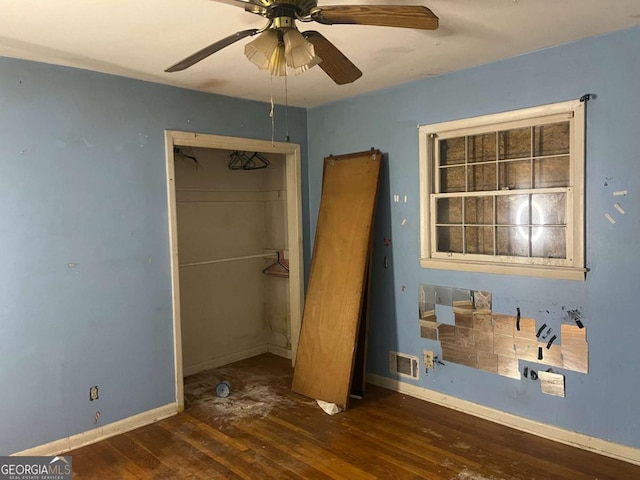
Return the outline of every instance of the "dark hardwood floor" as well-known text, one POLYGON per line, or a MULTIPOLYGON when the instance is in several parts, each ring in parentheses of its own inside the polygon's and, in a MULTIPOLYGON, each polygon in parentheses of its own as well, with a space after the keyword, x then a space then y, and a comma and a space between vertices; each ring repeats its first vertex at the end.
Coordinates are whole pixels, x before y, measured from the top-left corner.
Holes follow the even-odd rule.
POLYGON ((640 479, 640 467, 553 442, 374 386, 368 386, 365 399, 352 401, 352 409, 335 416, 328 416, 311 400, 290 391, 292 371, 288 360, 267 354, 185 378, 185 411, 173 417, 68 453, 73 456, 74 478, 81 479, 290 479, 448 479, 462 480, 545 479, 640 479), (231 383, 231 395, 224 400, 215 396, 215 385, 224 379, 231 383))

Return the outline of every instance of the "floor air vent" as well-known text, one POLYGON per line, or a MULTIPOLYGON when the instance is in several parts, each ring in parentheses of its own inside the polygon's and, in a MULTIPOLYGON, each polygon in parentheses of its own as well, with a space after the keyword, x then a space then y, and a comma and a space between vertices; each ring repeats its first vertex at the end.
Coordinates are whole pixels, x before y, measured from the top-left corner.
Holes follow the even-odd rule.
POLYGON ((418 367, 419 361, 418 357, 391 351, 389 355, 390 373, 410 378, 417 380, 419 377, 419 371, 418 367))

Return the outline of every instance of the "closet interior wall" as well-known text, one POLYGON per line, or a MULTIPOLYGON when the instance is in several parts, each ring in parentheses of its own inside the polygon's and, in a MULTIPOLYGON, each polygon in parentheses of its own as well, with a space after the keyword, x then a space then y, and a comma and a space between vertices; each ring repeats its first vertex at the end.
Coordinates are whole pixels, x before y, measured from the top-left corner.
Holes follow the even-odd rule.
POLYGON ((184 152, 198 161, 175 154, 175 174, 178 240, 183 368, 185 376, 269 351, 284 356, 290 356, 291 338, 288 302, 288 279, 266 275, 262 271, 276 261, 275 251, 284 251, 287 258, 287 241, 285 163, 285 155, 264 154, 271 164, 267 168, 256 170, 229 170, 228 165, 231 151, 203 148, 185 148, 184 152), (273 254, 265 258, 243 258, 269 253, 273 254), (214 261, 220 262, 199 265, 191 264, 214 261))

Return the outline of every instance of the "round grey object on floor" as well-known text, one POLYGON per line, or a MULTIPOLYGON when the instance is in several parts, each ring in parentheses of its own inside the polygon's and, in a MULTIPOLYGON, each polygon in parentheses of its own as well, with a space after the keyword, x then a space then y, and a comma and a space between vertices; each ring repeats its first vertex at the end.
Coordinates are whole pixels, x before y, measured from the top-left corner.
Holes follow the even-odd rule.
POLYGON ((230 383, 226 381, 222 381, 216 385, 215 391, 217 396, 221 398, 225 398, 229 396, 230 395, 231 387, 230 383))

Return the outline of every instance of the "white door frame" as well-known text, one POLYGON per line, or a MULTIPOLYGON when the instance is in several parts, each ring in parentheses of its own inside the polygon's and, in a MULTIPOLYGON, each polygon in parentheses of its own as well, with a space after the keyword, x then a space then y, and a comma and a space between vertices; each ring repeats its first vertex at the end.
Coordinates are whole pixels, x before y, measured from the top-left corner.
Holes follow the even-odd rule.
POLYGON ((289 258, 289 313, 290 319, 292 364, 295 362, 301 325, 303 301, 303 270, 301 186, 300 145, 291 143, 267 141, 235 137, 229 137, 188 132, 165 130, 165 141, 169 223, 169 229, 172 288, 175 378, 176 388, 176 401, 178 412, 184 409, 184 397, 180 308, 178 242, 174 158, 174 146, 182 146, 281 154, 286 156, 286 211, 289 258))

